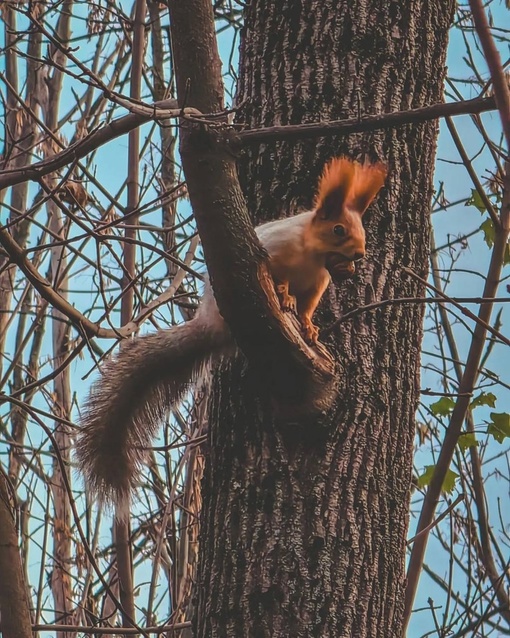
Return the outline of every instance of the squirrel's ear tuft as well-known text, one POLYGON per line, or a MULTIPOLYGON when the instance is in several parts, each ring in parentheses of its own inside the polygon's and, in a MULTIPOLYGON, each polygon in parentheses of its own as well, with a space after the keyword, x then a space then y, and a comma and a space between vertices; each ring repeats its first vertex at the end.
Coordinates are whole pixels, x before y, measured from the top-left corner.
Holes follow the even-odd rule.
POLYGON ((350 208, 363 215, 366 210, 384 184, 387 174, 387 168, 385 164, 380 163, 374 164, 357 164, 353 180, 352 181, 347 203, 350 208))
POLYGON ((317 193, 314 202, 314 209, 320 219, 331 219, 339 216, 349 195, 355 178, 356 170, 360 165, 344 157, 339 157, 331 160, 326 164, 318 184, 317 193))

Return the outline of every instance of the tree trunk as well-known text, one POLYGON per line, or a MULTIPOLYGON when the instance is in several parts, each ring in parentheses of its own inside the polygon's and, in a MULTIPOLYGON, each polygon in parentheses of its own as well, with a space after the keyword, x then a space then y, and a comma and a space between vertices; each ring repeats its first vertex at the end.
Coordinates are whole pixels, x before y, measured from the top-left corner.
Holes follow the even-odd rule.
POLYGON ((0 626, 2 638, 32 638, 32 631, 29 594, 24 575, 18 540, 18 523, 14 489, 0 463, 0 572, 1 576, 0 581, 0 626))
MULTIPOLYGON (((405 575, 404 566, 423 310, 418 304, 390 306, 340 325, 325 341, 337 360, 335 408, 322 419, 296 424, 277 421, 271 398, 264 395, 241 355, 215 379, 210 412, 210 451, 203 487, 204 502, 195 627, 196 637, 386 637, 402 635, 405 575)), ((238 103, 243 105, 239 120, 251 127, 353 117, 418 107, 441 101, 447 37, 455 3, 451 0, 376 1, 360 0, 252 0, 247 7, 241 51, 238 103)), ((311 205, 317 178, 327 158, 339 154, 387 161, 390 173, 386 189, 365 217, 368 254, 353 281, 331 290, 316 319, 325 327, 344 311, 381 299, 422 296, 423 290, 401 272, 405 266, 424 276, 427 271, 430 204, 437 124, 429 123, 349 137, 263 145, 250 149, 240 160, 240 174, 248 204, 256 223, 290 213, 293 204, 311 205)))

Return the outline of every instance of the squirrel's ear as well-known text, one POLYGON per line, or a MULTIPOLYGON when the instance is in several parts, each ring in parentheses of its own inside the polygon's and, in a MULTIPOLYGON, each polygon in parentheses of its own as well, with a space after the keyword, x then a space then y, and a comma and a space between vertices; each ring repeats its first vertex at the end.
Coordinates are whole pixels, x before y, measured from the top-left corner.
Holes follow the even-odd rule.
POLYGON ((314 209, 319 219, 328 220, 339 216, 341 213, 352 187, 357 164, 346 158, 335 158, 326 164, 318 184, 317 193, 314 202, 314 209))
POLYGON ((350 209, 356 211, 362 216, 384 184, 385 179, 387 175, 387 166, 382 163, 357 165, 352 185, 347 202, 350 209))

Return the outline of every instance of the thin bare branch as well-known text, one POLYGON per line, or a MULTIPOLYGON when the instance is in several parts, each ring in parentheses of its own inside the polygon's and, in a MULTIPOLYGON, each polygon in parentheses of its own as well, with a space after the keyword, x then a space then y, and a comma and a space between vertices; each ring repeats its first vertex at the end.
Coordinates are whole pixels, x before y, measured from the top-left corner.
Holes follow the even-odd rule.
POLYGON ((495 98, 502 124, 508 150, 510 150, 510 91, 508 82, 508 78, 504 74, 499 53, 495 45, 485 11, 481 0, 469 0, 475 27, 482 46, 487 64, 489 68, 493 84, 495 98))
MULTIPOLYGON (((488 330, 493 304, 483 304, 480 309, 459 388, 459 397, 454 407, 433 475, 425 496, 417 528, 418 537, 413 545, 407 575, 405 625, 409 622, 413 603, 422 567, 429 533, 419 534, 431 524, 441 492, 445 476, 450 466, 461 430, 470 404, 469 394, 474 389, 479 373, 479 367, 488 330)), ((510 164, 507 162, 500 218, 501 222, 497 228, 487 277, 483 293, 483 297, 495 297, 499 286, 509 236, 510 192, 510 164)))

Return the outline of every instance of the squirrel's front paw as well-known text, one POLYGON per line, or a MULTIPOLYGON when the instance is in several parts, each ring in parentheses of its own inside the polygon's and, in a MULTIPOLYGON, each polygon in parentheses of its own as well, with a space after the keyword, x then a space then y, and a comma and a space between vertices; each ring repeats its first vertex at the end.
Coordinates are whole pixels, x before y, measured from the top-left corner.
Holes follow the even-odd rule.
POLYGON ((315 345, 318 341, 319 331, 318 327, 314 325, 308 317, 299 316, 302 329, 304 339, 307 343, 311 345, 315 345))
POLYGON ((280 304, 283 311, 287 312, 294 311, 295 313, 297 306, 296 301, 296 297, 289 294, 288 291, 288 286, 284 284, 280 285, 277 285, 276 288, 277 293, 280 300, 280 304))

